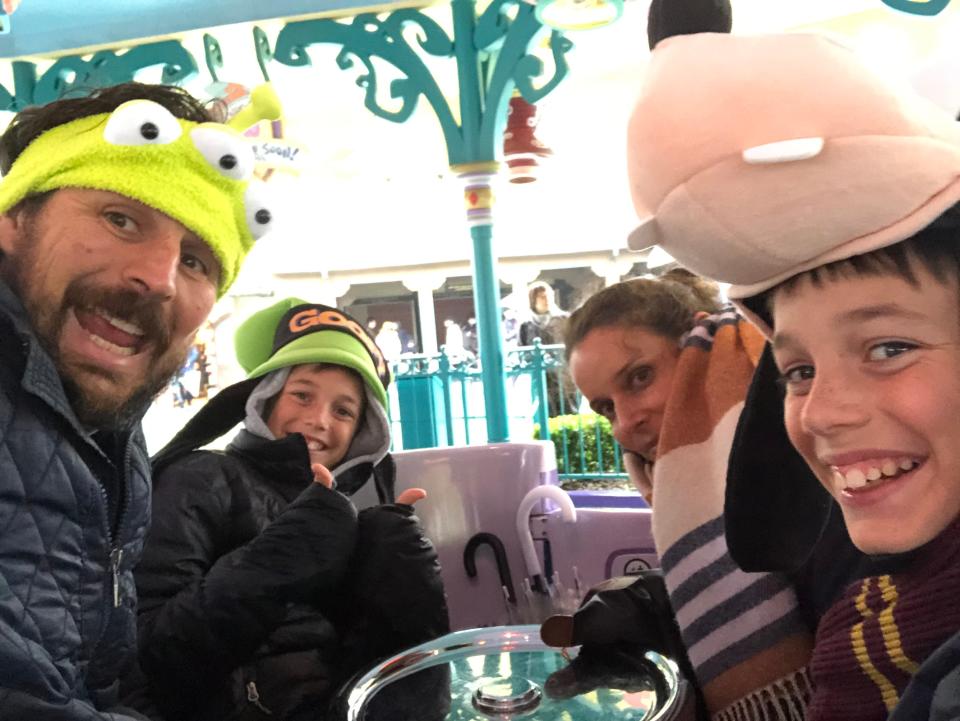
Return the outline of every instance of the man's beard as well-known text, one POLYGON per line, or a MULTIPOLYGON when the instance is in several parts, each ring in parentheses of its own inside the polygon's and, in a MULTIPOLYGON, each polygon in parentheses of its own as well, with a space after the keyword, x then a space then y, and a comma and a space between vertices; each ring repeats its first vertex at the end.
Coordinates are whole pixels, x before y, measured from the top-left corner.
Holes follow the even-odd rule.
POLYGON ((28 221, 22 232, 18 255, 4 257, 0 270, 25 307, 34 332, 43 348, 53 360, 68 400, 78 420, 85 428, 93 430, 114 430, 127 429, 140 418, 154 398, 166 387, 184 362, 192 337, 175 347, 172 342, 168 323, 164 319, 162 302, 133 291, 98 287, 86 284, 78 277, 70 281, 59 299, 30 281, 41 278, 41 260, 35 251, 39 246, 34 240, 33 223, 28 221), (89 362, 78 364, 63 357, 60 351, 60 338, 71 309, 94 309, 103 309, 110 314, 133 323, 142 330, 150 346, 142 351, 152 355, 145 376, 134 386, 120 382, 111 371, 89 362), (99 376, 110 381, 111 391, 84 384, 84 377, 99 376), (31 287, 40 292, 30 293, 31 287))

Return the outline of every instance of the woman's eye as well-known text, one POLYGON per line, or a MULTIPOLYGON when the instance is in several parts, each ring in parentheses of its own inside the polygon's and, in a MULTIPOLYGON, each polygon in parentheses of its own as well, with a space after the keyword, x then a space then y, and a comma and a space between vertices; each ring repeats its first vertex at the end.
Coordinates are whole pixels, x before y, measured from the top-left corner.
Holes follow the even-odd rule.
POLYGON ((903 341, 887 341, 871 346, 868 350, 868 359, 871 361, 882 361, 897 357, 903 354, 915 349, 917 345, 903 341))
POLYGON ((644 387, 649 384, 653 374, 652 369, 648 367, 640 367, 631 372, 628 377, 628 381, 631 388, 635 389, 644 387))
POLYGON ((296 391, 291 393, 291 394, 295 399, 304 404, 309 403, 310 397, 308 393, 296 391))
POLYGON ((778 380, 781 385, 786 387, 788 391, 795 393, 800 392, 812 381, 815 376, 814 366, 806 365, 791 367, 783 372, 778 380))
POLYGON ((594 408, 595 412, 611 422, 613 422, 615 415, 614 407, 612 403, 603 403, 594 408))
POLYGON ((339 407, 338 412, 342 417, 352 419, 356 416, 352 409, 345 407, 339 407))

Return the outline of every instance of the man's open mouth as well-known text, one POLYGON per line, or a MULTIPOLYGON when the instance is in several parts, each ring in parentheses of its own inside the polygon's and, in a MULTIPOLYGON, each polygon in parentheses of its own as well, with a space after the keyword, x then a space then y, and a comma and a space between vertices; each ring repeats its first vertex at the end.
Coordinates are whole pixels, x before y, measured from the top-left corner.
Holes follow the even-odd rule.
POLYGON ((146 344, 145 332, 136 324, 131 321, 116 316, 101 308, 81 308, 75 307, 73 311, 79 324, 87 333, 94 344, 103 349, 121 356, 131 356, 143 350, 146 344))

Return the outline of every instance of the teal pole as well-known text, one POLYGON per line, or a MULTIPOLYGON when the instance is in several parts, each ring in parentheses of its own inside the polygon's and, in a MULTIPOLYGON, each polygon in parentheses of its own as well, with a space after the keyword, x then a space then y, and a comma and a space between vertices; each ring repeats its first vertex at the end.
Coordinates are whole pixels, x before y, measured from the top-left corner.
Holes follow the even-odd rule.
POLYGON ((481 360, 488 442, 509 441, 509 428, 506 391, 506 379, 502 330, 500 321, 499 282, 496 272, 496 262, 492 244, 492 223, 473 225, 470 230, 473 243, 473 292, 475 309, 477 313, 478 339, 481 360))
POLYGON ((491 162, 495 160, 493 144, 484 143, 480 136, 480 128, 482 120, 485 99, 482 94, 480 61, 474 39, 476 27, 475 0, 452 0, 451 5, 454 32, 453 45, 459 88, 460 125, 464 156, 471 162, 491 162))
MULTIPOLYGON (((472 161, 470 165, 457 168, 464 183, 468 222, 473 248, 473 294, 476 316, 488 442, 509 442, 509 429, 499 287, 496 258, 493 248, 492 182, 497 166, 495 159, 497 150, 492 142, 485 142, 480 132, 486 99, 482 91, 480 59, 475 44, 476 19, 475 0, 452 0, 454 36, 454 52, 458 73, 460 118, 466 156, 472 161)), ((499 103, 504 102, 503 97, 493 99, 499 103)))

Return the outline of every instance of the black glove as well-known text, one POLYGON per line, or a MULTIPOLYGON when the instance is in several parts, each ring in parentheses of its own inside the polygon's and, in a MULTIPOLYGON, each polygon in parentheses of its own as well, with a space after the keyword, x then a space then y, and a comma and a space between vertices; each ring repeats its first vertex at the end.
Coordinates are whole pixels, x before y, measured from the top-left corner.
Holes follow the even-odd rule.
POLYGON ((638 575, 610 579, 590 589, 576 612, 571 616, 552 616, 541 625, 541 639, 548 645, 555 647, 581 646, 579 655, 569 666, 552 674, 547 683, 547 692, 557 698, 565 698, 616 682, 619 688, 630 691, 648 688, 659 691, 655 686, 663 681, 644 658, 645 651, 654 651, 675 661, 682 675, 695 689, 698 707, 702 707, 702 699, 669 600, 661 572, 657 569, 643 571, 638 575))

